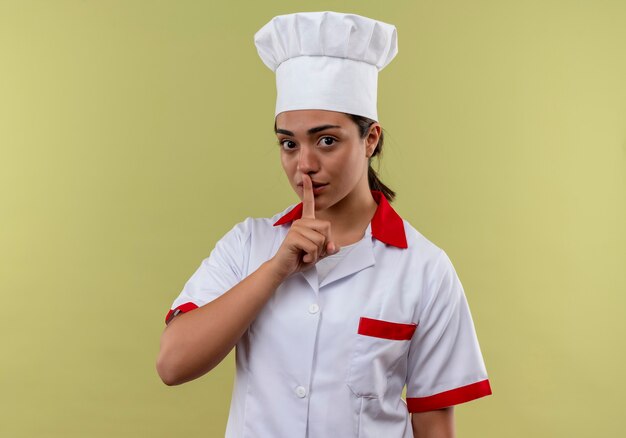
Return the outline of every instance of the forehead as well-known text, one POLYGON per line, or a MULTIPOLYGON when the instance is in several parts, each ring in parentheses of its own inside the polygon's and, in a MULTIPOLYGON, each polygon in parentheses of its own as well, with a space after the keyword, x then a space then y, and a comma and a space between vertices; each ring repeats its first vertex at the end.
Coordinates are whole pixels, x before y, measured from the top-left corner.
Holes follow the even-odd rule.
POLYGON ((285 129, 296 133, 303 132, 312 127, 323 125, 337 125, 343 128, 349 128, 350 124, 354 124, 350 118, 345 114, 340 112, 321 110, 293 110, 283 112, 277 115, 276 120, 276 127, 279 129, 285 129))

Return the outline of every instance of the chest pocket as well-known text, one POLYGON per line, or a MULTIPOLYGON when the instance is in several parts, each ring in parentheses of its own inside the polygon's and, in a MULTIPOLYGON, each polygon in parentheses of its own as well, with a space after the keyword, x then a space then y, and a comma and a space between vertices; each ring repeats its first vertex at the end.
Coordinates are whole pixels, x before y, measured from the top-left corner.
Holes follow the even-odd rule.
POLYGON ((355 395, 362 397, 382 397, 386 391, 388 380, 401 360, 406 360, 411 339, 417 327, 416 323, 404 323, 361 317, 359 321, 358 329, 354 336, 353 350, 347 377, 347 384, 355 395))

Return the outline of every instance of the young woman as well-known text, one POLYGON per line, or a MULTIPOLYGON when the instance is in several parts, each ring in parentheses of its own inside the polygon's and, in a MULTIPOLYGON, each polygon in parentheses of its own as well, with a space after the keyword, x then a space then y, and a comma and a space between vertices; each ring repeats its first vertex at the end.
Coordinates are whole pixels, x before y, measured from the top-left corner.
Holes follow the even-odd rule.
POLYGON ((156 369, 166 385, 176 385, 198 378, 212 369, 235 347, 237 371, 226 437, 453 437, 454 429, 452 406, 492 393, 462 286, 446 253, 420 234, 389 205, 395 194, 379 180, 369 163, 383 148, 383 132, 376 115, 375 100, 364 101, 359 94, 375 91, 369 65, 384 57, 383 67, 397 52, 394 26, 354 15, 325 12, 294 14, 276 17, 255 35, 261 58, 277 72, 278 95, 275 124, 282 165, 290 184, 302 201, 269 218, 248 218, 233 227, 220 241, 187 283, 167 315, 156 369), (354 46, 342 46, 328 36, 345 35, 354 46), (356 104, 346 113, 346 102, 356 104), (342 56, 333 53, 329 40, 342 56), (406 385, 406 402, 400 397, 406 385), (351 55, 360 50, 361 60, 351 55))

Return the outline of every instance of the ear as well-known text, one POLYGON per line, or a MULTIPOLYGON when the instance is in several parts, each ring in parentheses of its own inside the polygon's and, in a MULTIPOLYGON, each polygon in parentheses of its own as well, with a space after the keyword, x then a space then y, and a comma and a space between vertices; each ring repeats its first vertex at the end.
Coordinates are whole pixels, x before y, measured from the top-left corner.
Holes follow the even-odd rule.
POLYGON ((369 131, 365 139, 366 143, 366 157, 371 158, 374 153, 380 137, 382 130, 382 128, 378 122, 374 122, 369 128, 369 131))

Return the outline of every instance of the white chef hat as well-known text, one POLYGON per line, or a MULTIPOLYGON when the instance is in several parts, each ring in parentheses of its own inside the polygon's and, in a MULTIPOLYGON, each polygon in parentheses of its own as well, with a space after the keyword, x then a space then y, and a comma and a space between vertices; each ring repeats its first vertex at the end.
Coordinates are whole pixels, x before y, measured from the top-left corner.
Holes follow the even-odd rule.
POLYGON ((378 121, 377 106, 377 87, 378 73, 398 54, 396 26, 359 15, 326 11, 322 12, 306 12, 275 16, 255 34, 254 41, 262 61, 276 74, 277 96, 275 116, 284 111, 303 109, 323 109, 359 115, 378 121))

